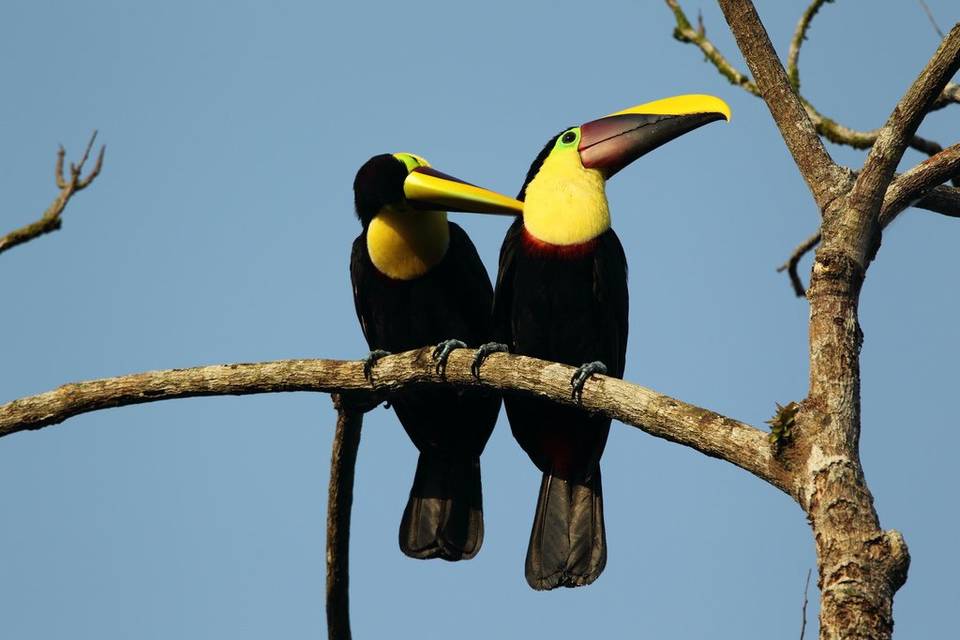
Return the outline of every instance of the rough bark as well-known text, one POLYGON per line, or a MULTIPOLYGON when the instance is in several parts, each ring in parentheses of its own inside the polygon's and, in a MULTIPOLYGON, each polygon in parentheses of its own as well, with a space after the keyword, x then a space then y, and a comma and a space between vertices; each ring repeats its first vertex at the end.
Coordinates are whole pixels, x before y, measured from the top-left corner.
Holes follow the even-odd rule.
MULTIPOLYGON (((906 579, 910 555, 899 532, 882 530, 858 455, 861 425, 859 359, 862 337, 858 316, 859 295, 869 265, 879 246, 882 205, 894 212, 953 173, 953 147, 925 165, 908 172, 890 190, 897 164, 923 119, 960 65, 960 24, 954 27, 878 132, 862 169, 851 184, 851 173, 831 164, 824 151, 809 139, 813 128, 799 113, 799 102, 750 0, 718 0, 722 10, 762 94, 802 175, 809 185, 822 214, 821 241, 815 257, 809 292, 810 387, 797 418, 793 456, 806 462, 794 477, 815 538, 821 596, 820 631, 821 639, 858 638, 887 639, 893 634, 893 596, 906 579)), ((820 3, 815 2, 801 20, 792 62, 795 66, 801 38, 820 3)), ((817 243, 814 235, 792 257, 793 267, 801 253, 817 243)))
MULTIPOLYGON (((385 357, 376 363, 372 384, 364 377, 362 361, 313 360, 291 360, 249 364, 232 364, 149 372, 63 385, 57 389, 0 405, 0 436, 56 424, 78 414, 109 408, 185 397, 297 391, 341 392, 367 392, 369 404, 411 386, 430 384, 452 384, 458 386, 480 386, 534 394, 566 405, 578 404, 571 394, 570 380, 575 368, 528 357, 496 353, 485 360, 480 381, 469 370, 475 351, 461 348, 451 353, 444 375, 439 374, 431 357, 432 347, 385 357)), ((586 382, 580 406, 606 415, 655 436, 688 446, 705 454, 731 462, 792 495, 796 494, 786 462, 775 457, 765 432, 741 422, 619 379, 596 375, 586 382)))

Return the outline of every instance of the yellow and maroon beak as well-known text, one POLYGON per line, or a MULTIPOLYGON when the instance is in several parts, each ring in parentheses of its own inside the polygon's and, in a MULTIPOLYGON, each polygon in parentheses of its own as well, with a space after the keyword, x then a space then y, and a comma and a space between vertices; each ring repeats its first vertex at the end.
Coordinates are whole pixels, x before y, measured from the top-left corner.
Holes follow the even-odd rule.
POLYGON ((410 171, 404 183, 404 194, 409 204, 417 209, 469 212, 518 216, 522 214, 523 203, 515 199, 463 181, 427 166, 419 166, 410 171))
POLYGON ((723 119, 729 121, 731 114, 729 106, 721 99, 708 95, 681 95, 635 106, 581 125, 581 134, 578 150, 583 167, 600 169, 605 178, 609 178, 636 159, 673 139, 711 122, 723 119))

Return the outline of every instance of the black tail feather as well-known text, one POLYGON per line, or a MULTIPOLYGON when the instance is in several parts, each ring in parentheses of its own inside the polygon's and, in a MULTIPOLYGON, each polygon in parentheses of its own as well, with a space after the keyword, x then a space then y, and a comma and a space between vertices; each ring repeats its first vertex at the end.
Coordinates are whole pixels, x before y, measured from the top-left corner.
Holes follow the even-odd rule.
POLYGON ((400 549, 408 556, 420 559, 440 558, 450 561, 472 559, 479 551, 483 537, 482 497, 479 459, 446 458, 427 453, 420 453, 413 484, 400 526, 399 535, 400 549))
POLYGON ((563 586, 572 587, 588 585, 600 575, 606 565, 606 546, 603 516, 601 477, 599 466, 591 477, 581 482, 559 478, 549 473, 543 475, 526 561, 525 571, 528 584, 536 590, 548 590, 563 586))

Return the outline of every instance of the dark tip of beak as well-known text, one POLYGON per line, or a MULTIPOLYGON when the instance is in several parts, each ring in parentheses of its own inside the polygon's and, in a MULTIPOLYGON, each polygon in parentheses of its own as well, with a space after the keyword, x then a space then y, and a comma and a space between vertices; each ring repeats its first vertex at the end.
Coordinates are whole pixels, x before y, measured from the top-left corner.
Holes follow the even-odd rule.
POLYGON ((674 139, 711 122, 726 119, 725 114, 714 112, 668 115, 627 114, 609 116, 581 125, 581 138, 578 149, 583 167, 599 169, 607 179, 643 155, 674 139))

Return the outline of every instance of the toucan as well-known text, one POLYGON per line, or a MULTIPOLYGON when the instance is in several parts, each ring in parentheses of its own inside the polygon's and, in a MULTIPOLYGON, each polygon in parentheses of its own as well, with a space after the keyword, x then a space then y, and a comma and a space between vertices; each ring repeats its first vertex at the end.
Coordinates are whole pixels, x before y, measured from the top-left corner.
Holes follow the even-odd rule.
MULTIPOLYGON (((501 248, 494 306, 495 342, 481 346, 473 363, 477 372, 487 354, 501 350, 579 366, 571 380, 573 398, 578 398, 587 379, 596 372, 622 378, 628 333, 627 263, 623 247, 612 228, 604 182, 632 162, 655 148, 704 124, 730 117, 730 109, 721 99, 703 95, 684 95, 642 104, 563 131, 550 139, 531 165, 517 199, 524 202, 523 215, 510 226, 501 248)), ((536 591, 591 584, 606 566, 606 547, 599 462, 607 439, 611 419, 574 407, 556 404, 533 396, 504 395, 504 403, 514 437, 543 474, 525 565, 526 580, 536 591)))
MULTIPOLYGON (((355 209, 364 230, 353 242, 350 269, 356 312, 371 352, 363 368, 371 382, 376 361, 389 353, 436 345, 433 355, 441 371, 451 349, 484 343, 492 338, 492 284, 473 244, 461 227, 448 221, 446 210, 518 215, 523 207, 517 200, 461 181, 433 169, 422 157, 408 153, 375 155, 359 169, 354 182, 355 209)), ((501 400, 497 393, 481 390, 421 389, 400 393, 390 401, 402 425, 420 453, 409 498, 400 523, 399 544, 404 554, 419 559, 438 558, 454 561, 475 557, 483 538, 482 497, 479 458, 497 420, 501 400)))

